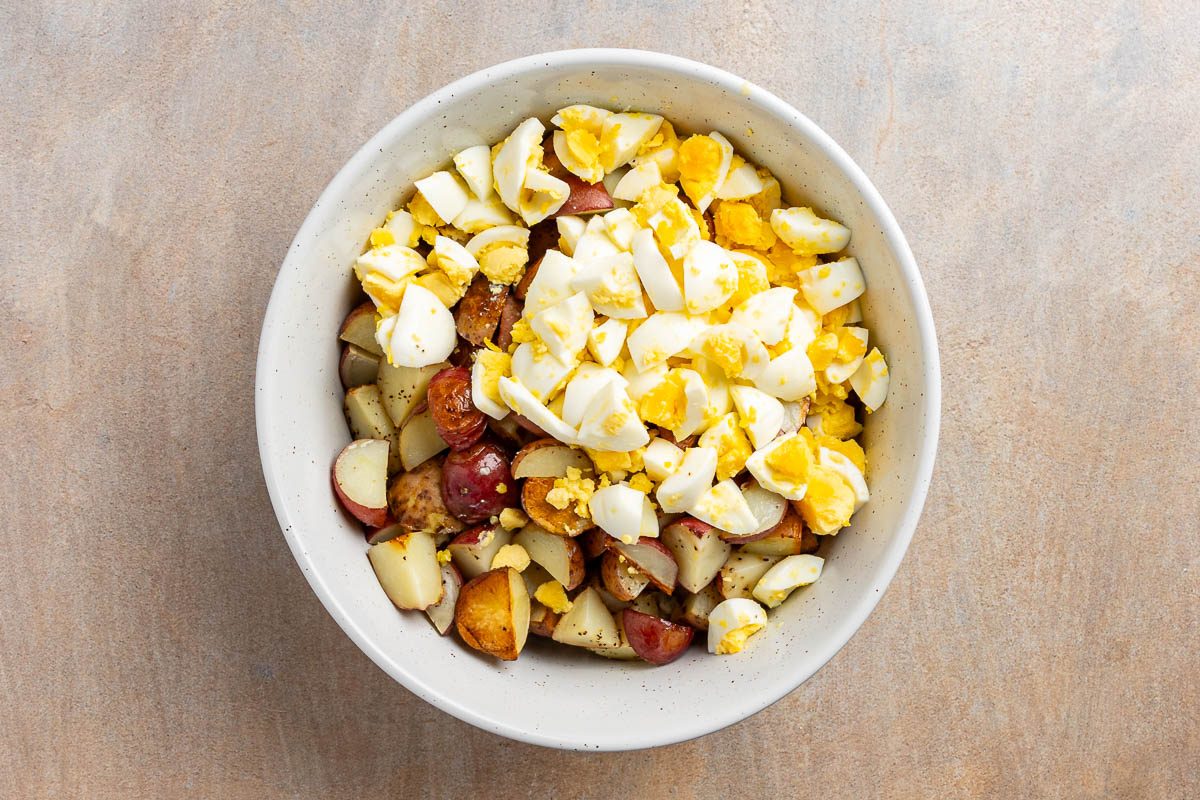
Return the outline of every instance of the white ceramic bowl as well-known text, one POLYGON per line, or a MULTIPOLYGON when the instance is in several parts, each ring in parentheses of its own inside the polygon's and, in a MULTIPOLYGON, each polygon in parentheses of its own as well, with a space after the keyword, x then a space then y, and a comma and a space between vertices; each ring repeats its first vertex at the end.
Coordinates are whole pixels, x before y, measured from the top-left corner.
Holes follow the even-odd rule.
POLYGON ((549 53, 511 61, 468 76, 426 97, 398 116, 358 151, 319 198, 294 240, 274 287, 262 331, 257 371, 256 413, 261 457, 271 499, 289 545, 314 591, 344 630, 373 661, 413 693, 465 721, 507 737, 558 748, 613 750, 653 747, 697 737, 746 718, 796 688, 836 653, 863 622, 894 575, 916 527, 932 471, 939 425, 940 378, 933 322, 916 264, 891 212, 856 164, 817 126, 779 98, 729 73, 691 61, 650 52, 598 49, 549 53), (441 166, 461 147, 500 140, 521 120, 535 114, 546 121, 556 108, 579 102, 662 113, 687 132, 720 130, 749 158, 773 170, 790 201, 812 204, 853 230, 850 252, 859 258, 869 284, 863 311, 873 339, 887 356, 891 370, 890 398, 865 426, 873 498, 831 545, 822 579, 772 612, 770 624, 737 656, 714 657, 698 647, 667 667, 611 661, 533 639, 517 662, 503 663, 476 655, 454 637, 440 638, 423 614, 396 612, 383 593, 367 561, 363 532, 340 511, 330 488, 329 464, 349 438, 341 407, 336 330, 356 294, 350 267, 369 233, 420 177, 441 166))

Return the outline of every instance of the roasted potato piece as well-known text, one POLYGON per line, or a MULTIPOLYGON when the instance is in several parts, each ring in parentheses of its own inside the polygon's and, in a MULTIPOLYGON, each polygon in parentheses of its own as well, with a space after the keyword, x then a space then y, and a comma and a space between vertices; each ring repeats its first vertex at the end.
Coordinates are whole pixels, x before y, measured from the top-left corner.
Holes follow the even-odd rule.
POLYGON ((523 580, 517 570, 507 567, 483 573, 465 584, 460 591, 455 614, 455 621, 459 634, 470 647, 503 660, 515 660, 525 645, 530 627, 530 599, 523 580))
POLYGON ((429 382, 427 394, 428 409, 439 434, 452 450, 459 451, 471 447, 482 437, 486 429, 487 417, 472 403, 471 370, 465 367, 452 367, 439 371, 429 382))
POLYGON ((423 531, 436 535, 444 533, 457 533, 465 526, 448 511, 442 497, 442 470, 440 459, 431 459, 423 463, 414 470, 394 476, 388 488, 388 506, 394 520, 407 531, 423 531))
POLYGON ((551 533, 563 536, 574 537, 593 527, 592 521, 576 513, 574 501, 564 509, 558 509, 546 500, 547 495, 554 489, 555 478, 527 478, 522 491, 522 504, 528 516, 540 526, 551 533))
POLYGON ((509 292, 509 286, 491 283, 481 272, 474 278, 463 297, 459 302, 455 314, 456 326, 461 337, 476 346, 482 346, 486 340, 493 339, 509 292))
POLYGON ((507 351, 512 343, 511 331, 513 327, 523 314, 523 304, 511 295, 506 299, 501 314, 495 342, 501 350, 507 351))

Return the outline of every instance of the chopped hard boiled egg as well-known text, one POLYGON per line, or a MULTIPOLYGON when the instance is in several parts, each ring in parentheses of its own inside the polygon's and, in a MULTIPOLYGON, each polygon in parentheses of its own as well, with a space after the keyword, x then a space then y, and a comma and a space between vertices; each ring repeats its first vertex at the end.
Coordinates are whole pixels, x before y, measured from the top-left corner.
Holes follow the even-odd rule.
POLYGON ((867 328, 848 326, 840 329, 838 334, 839 338, 838 348, 831 363, 824 370, 826 380, 830 383, 843 383, 854 373, 863 362, 867 350, 868 336, 867 328))
POLYGON ((626 164, 637 154, 638 150, 656 134, 664 121, 660 115, 632 112, 612 114, 604 118, 601 128, 601 163, 606 173, 626 164))
POLYGON ((707 645, 710 653, 721 655, 738 653, 744 649, 747 639, 767 625, 767 614, 757 602, 748 598, 729 598, 716 605, 710 613, 707 645))
POLYGON ((723 200, 739 200, 759 194, 765 187, 765 183, 753 165, 734 155, 727 176, 716 192, 716 198, 723 200))
POLYGON ((502 225, 489 228, 473 236, 465 245, 467 251, 471 253, 479 263, 480 269, 491 282, 503 284, 515 283, 522 277, 528 258, 529 229, 514 225, 502 225))
POLYGON ((481 201, 485 201, 494 195, 491 156, 491 148, 485 144, 481 144, 461 150, 453 159, 456 169, 469 188, 474 197, 481 201))
POLYGON ((488 349, 482 349, 476 352, 471 372, 472 401, 482 412, 495 419, 503 419, 509 412, 499 392, 499 380, 510 370, 511 360, 509 354, 488 349))
POLYGON ((653 481, 660 483, 672 475, 680 468, 685 452, 672 442, 662 438, 655 438, 647 446, 643 454, 643 461, 645 472, 653 481))
POLYGON ((635 542, 640 537, 656 538, 659 532, 657 518, 646 494, 626 484, 616 484, 595 490, 588 503, 592 520, 608 535, 627 543, 635 542))
POLYGON ((455 219, 466 205, 470 196, 466 187, 459 178, 450 172, 442 170, 414 183, 421 195, 442 221, 448 223, 455 219))
POLYGON ((835 222, 818 217, 809 207, 794 207, 786 209, 776 209, 771 214, 770 220, 772 229, 794 252, 803 255, 812 255, 834 253, 846 247, 850 239, 850 230, 835 222))
POLYGON ((631 202, 637 202, 645 191, 662 183, 662 175, 659 165, 654 161, 647 161, 637 165, 624 174, 611 193, 613 199, 631 202))
POLYGON ((799 348, 793 348, 771 359, 767 367, 754 377, 754 383, 761 390, 781 400, 799 400, 813 393, 817 387, 814 369, 806 353, 799 348))
POLYGON ((587 334, 587 348, 589 353, 595 361, 603 366, 610 366, 619 356, 624 346, 628 325, 626 321, 618 319, 608 319, 604 322, 592 328, 587 334))
POLYGON ((658 247, 651 229, 639 229, 632 238, 632 251, 636 272, 646 292, 657 311, 682 311, 684 307, 683 295, 678 282, 658 247))
POLYGON ((808 475, 807 490, 804 497, 799 501, 798 510, 802 518, 812 531, 819 535, 832 535, 848 524, 855 509, 856 496, 853 490, 844 478, 836 470, 816 464, 810 467, 808 475))
POLYGON ((647 444, 649 440, 648 432, 638 416, 637 409, 619 381, 609 381, 601 386, 587 407, 579 427, 578 437, 580 444, 593 450, 618 452, 634 450, 647 444))
POLYGON ((479 265, 475 257, 462 245, 447 237, 439 235, 435 241, 433 250, 434 262, 439 270, 445 274, 454 289, 464 291, 479 270, 479 265))
POLYGON ((689 250, 684 260, 684 295, 687 311, 692 314, 700 314, 713 310, 728 300, 738 287, 738 271, 734 260, 729 252, 712 242, 698 241, 689 250))
POLYGON ((746 467, 761 486, 789 500, 801 500, 806 494, 809 476, 815 461, 811 446, 803 436, 793 433, 778 438, 753 453, 746 461, 746 467))
POLYGON ((487 200, 481 200, 474 197, 470 198, 460 213, 451 223, 454 227, 466 233, 473 234, 479 233, 494 227, 505 226, 511 226, 514 222, 514 218, 510 211, 505 207, 493 193, 487 200))
POLYGON ((531 316, 562 301, 573 294, 571 283, 576 273, 578 265, 576 261, 556 250, 548 250, 543 257, 541 263, 527 289, 524 312, 527 316, 531 316))
POLYGON ((601 367, 587 361, 580 364, 575 374, 571 377, 566 386, 562 411, 562 419, 569 425, 577 427, 582 423, 584 415, 592 401, 606 383, 615 382, 624 389, 628 382, 615 370, 601 367))
POLYGON ((356 260, 354 270, 366 293, 383 315, 395 314, 399 307, 410 277, 426 267, 425 259, 412 248, 399 245, 390 245, 370 249, 356 260))
POLYGON ((681 145, 679 152, 680 183, 688 197, 695 203, 695 207, 702 212, 706 210, 716 196, 717 190, 726 180, 733 159, 733 147, 721 133, 713 132, 706 136, 702 135, 692 136, 681 145))
POLYGON ((509 408, 525 417, 552 437, 565 443, 572 444, 577 440, 577 431, 555 415, 527 389, 514 379, 502 376, 498 382, 498 388, 502 399, 509 408))
POLYGON ((594 319, 594 315, 586 294, 579 292, 534 315, 530 321, 530 326, 548 347, 550 354, 566 365, 574 362, 587 343, 594 319))
POLYGON ((802 271, 798 275, 804 297, 808 304, 820 314, 825 314, 852 301, 862 295, 866 287, 857 259, 850 257, 834 262, 815 266, 802 271))
POLYGON ((753 533, 759 525, 758 521, 740 489, 731 478, 721 481, 704 493, 688 510, 692 516, 717 528, 734 535, 745 535, 753 533))
POLYGON ((707 417, 708 399, 708 390, 704 380, 696 371, 684 368, 674 368, 669 371, 660 382, 643 394, 638 402, 638 411, 642 419, 647 422, 669 430, 677 441, 686 438, 698 430, 707 417))
POLYGON ((570 188, 565 182, 550 175, 545 169, 541 144, 544 127, 538 119, 530 118, 521 123, 495 150, 492 165, 494 187, 504 204, 531 226, 552 215, 564 204, 570 193, 570 188))
POLYGON ((866 357, 855 373, 850 376, 849 381, 854 390, 868 411, 876 411, 886 400, 890 381, 888 367, 878 348, 874 348, 866 357))
POLYGON ((390 363, 401 366, 418 368, 431 365, 443 361, 449 356, 457 342, 457 332, 452 314, 433 293, 417 284, 411 284, 405 292, 398 313, 382 322, 377 335, 390 363))
POLYGON ((511 375, 538 400, 549 401, 565 383, 576 367, 575 361, 564 362, 555 357, 545 347, 538 347, 536 343, 527 342, 520 345, 512 352, 511 375))
POLYGON ((626 252, 617 253, 585 263, 570 283, 575 290, 583 290, 595 311, 611 318, 624 319, 644 318, 647 314, 632 255, 626 252))
POLYGON ((722 416, 699 437, 698 442, 700 446, 713 448, 718 454, 717 479, 722 481, 735 476, 744 468, 747 459, 751 456, 753 451, 750 443, 737 421, 737 414, 729 413, 722 416))
POLYGON ((559 234, 560 253, 571 257, 579 240, 583 235, 586 229, 586 223, 581 217, 570 215, 556 216, 556 227, 559 234))
POLYGON ((775 287, 755 294, 742 301, 734 310, 730 319, 731 323, 743 326, 753 332, 764 345, 775 345, 785 336, 792 312, 796 290, 785 287, 775 287))
POLYGON ((708 447, 693 447, 685 450, 682 460, 675 472, 662 481, 656 493, 656 498, 663 512, 668 513, 688 512, 711 487, 718 461, 717 451, 708 447))
POLYGON ((626 337, 630 356, 639 372, 644 372, 652 367, 662 364, 688 347, 697 334, 707 326, 707 321, 682 313, 661 311, 651 315, 626 337))
POLYGON ((869 491, 862 471, 844 454, 827 447, 819 447, 818 463, 822 466, 832 470, 840 475, 853 492, 855 500, 854 508, 856 511, 870 499, 869 491))
POLYGON ((735 385, 730 387, 730 393, 738 414, 741 426, 745 428, 754 447, 762 448, 774 439, 782 429, 785 417, 784 406, 777 398, 750 386, 735 385))
POLYGON ((788 556, 771 567, 759 580, 752 590, 753 597, 770 609, 777 607, 797 588, 813 583, 820 577, 825 560, 815 555, 802 554, 788 556))

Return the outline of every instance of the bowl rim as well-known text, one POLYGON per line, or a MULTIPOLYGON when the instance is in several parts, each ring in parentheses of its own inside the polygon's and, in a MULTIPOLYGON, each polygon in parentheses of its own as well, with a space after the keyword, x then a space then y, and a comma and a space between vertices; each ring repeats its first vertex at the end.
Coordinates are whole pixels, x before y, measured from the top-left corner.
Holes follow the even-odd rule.
POLYGON ((916 261, 894 215, 870 180, 848 154, 814 122, 778 96, 728 71, 682 57, 644 50, 615 48, 587 48, 545 52, 514 59, 483 68, 430 93, 398 114, 357 150, 323 190, 289 246, 270 295, 259 340, 255 384, 255 411, 260 460, 270 500, 289 548, 315 594, 343 631, 376 665, 411 692, 437 708, 469 724, 507 738, 552 748, 597 751, 633 750, 674 744, 715 732, 756 714, 793 691, 830 661, 859 629, 888 588, 911 542, 928 494, 940 432, 941 398, 940 361, 932 313, 916 261), (600 65, 646 68, 712 82, 798 129, 843 173, 880 224, 885 240, 895 254, 913 305, 924 365, 923 378, 926 409, 926 433, 916 457, 913 490, 899 523, 881 559, 880 568, 816 659, 816 669, 775 686, 773 691, 756 694, 748 702, 660 731, 637 730, 620 741, 594 741, 585 733, 569 740, 531 731, 479 713, 427 685, 383 652, 362 630, 322 579, 301 538, 299 520, 293 519, 271 462, 267 420, 271 398, 264 389, 272 374, 271 363, 284 303, 280 299, 291 274, 300 269, 297 252, 302 241, 311 241, 319 223, 314 212, 347 190, 352 178, 397 128, 432 114, 441 102, 482 83, 494 84, 547 67, 600 65))

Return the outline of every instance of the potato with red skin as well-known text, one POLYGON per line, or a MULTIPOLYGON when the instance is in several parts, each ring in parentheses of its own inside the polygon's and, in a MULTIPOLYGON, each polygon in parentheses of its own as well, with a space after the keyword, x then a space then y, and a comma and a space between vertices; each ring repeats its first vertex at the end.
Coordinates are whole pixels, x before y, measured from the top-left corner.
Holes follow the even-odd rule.
POLYGON ((574 537, 593 527, 594 523, 588 518, 580 516, 576 511, 577 501, 572 500, 565 509, 559 509, 547 501, 547 496, 555 487, 556 478, 526 478, 522 490, 522 505, 527 515, 540 526, 551 533, 562 536, 574 537))
POLYGON ((542 263, 540 256, 537 260, 533 261, 515 287, 513 293, 517 299, 523 303, 526 297, 529 287, 533 281, 542 263))
POLYGON ((601 529, 597 527, 584 532, 579 538, 580 543, 583 549, 585 557, 590 560, 602 556, 608 549, 608 543, 613 539, 601 529))
MULTIPOLYGON (((536 224, 530 228, 530 236, 527 247, 529 264, 538 264, 548 249, 558 249, 560 235, 556 220, 549 218, 536 224)), ((523 300, 524 296, 523 292, 517 296, 523 300)))
POLYGON ((460 532, 465 526, 449 512, 442 496, 443 475, 441 461, 435 458, 424 462, 412 471, 394 476, 389 486, 387 496, 390 515, 405 532, 425 531, 435 535, 460 532))
POLYGON ((562 165, 555 152, 552 137, 546 137, 543 144, 544 159, 543 164, 550 174, 566 182, 570 189, 570 194, 565 202, 553 216, 579 215, 611 210, 614 206, 611 196, 602 182, 591 184, 570 172, 562 165))
POLYGON ((606 589, 614 598, 620 601, 632 601, 649 585, 650 579, 624 558, 616 550, 607 550, 602 557, 600 564, 601 578, 606 589))
POLYGON ((442 466, 442 498, 448 511, 463 522, 470 524, 481 522, 498 514, 512 503, 516 489, 509 467, 510 455, 495 442, 481 441, 464 450, 454 451, 448 454, 442 466))
POLYGON ((694 635, 694 629, 686 625, 672 622, 630 608, 620 611, 627 640, 639 657, 650 663, 661 666, 672 662, 682 656, 690 645, 694 635))
POLYGON ((479 348, 464 339, 459 338, 454 349, 446 359, 452 366, 469 369, 472 365, 473 361, 473 357, 479 348))
POLYGON ((479 441, 486 429, 487 417, 473 404, 471 389, 471 371, 465 367, 451 367, 438 372, 430 381, 427 397, 428 406, 438 432, 451 449, 457 451, 465 450, 479 441))
POLYGON ((456 326, 460 336, 472 344, 482 346, 485 341, 494 337, 509 290, 508 285, 491 283, 485 275, 479 273, 475 277, 457 306, 455 313, 456 326))
POLYGON ((495 343, 499 349, 507 352, 512 343, 512 328, 522 316, 524 304, 510 294, 502 308, 496 335, 495 343))

